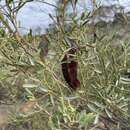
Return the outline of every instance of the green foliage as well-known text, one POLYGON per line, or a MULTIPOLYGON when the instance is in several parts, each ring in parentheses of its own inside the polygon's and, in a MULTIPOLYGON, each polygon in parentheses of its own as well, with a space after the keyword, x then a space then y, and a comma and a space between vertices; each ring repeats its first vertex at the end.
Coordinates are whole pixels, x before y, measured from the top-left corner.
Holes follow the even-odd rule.
MULTIPOLYGON (((49 40, 49 53, 45 60, 41 61, 38 47, 40 36, 32 36, 31 34, 26 36, 21 36, 16 34, 12 35, 8 33, 5 34, 4 30, 0 29, 0 87, 5 88, 8 94, 6 101, 12 103, 22 101, 36 100, 37 104, 31 112, 22 114, 19 111, 11 116, 12 121, 18 128, 27 121, 32 122, 32 126, 36 129, 41 130, 45 129, 56 130, 72 130, 76 129, 87 130, 95 121, 98 116, 103 114, 111 119, 115 116, 122 121, 116 119, 118 126, 129 124, 123 124, 122 120, 129 120, 130 116, 130 100, 129 96, 130 90, 130 80, 125 74, 129 69, 130 63, 129 42, 123 41, 123 44, 116 44, 113 42, 115 39, 111 32, 103 37, 101 36, 102 32, 98 27, 96 27, 98 36, 101 37, 93 43, 93 38, 91 34, 93 27, 86 25, 88 15, 85 11, 80 18, 75 16, 71 19, 71 23, 61 23, 61 19, 57 16, 57 24, 54 24, 52 28, 46 33, 49 40), (78 77, 81 82, 81 88, 75 92, 71 91, 63 78, 61 70, 61 60, 69 47, 66 43, 65 38, 68 37, 74 40, 81 50, 76 54, 75 58, 78 63, 78 77)), ((0 11, 0 18, 3 22, 4 26, 9 29, 8 25, 0 11)), ((0 92, 0 96, 4 96, 0 92)), ((7 2, 10 4, 11 1, 7 2)))

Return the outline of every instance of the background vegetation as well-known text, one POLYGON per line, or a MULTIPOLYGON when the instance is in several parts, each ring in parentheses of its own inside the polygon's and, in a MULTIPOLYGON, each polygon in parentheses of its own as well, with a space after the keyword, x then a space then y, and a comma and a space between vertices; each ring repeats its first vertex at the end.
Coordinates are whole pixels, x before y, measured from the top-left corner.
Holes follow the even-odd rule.
POLYGON ((41 36, 33 36, 31 32, 27 35, 20 35, 18 29, 19 26, 16 20, 17 13, 28 1, 21 1, 15 2, 11 0, 6 0, 6 9, 1 7, 0 10, 0 20, 2 24, 0 31, 0 98, 1 108, 0 113, 3 113, 3 108, 9 110, 9 113, 0 118, 1 129, 11 129, 16 130, 20 129, 35 130, 87 130, 89 129, 94 130, 98 129, 119 130, 126 130, 130 129, 130 100, 129 96, 130 90, 129 86, 130 82, 129 77, 124 74, 129 71, 129 40, 122 41, 122 44, 113 44, 116 42, 115 35, 115 29, 109 33, 101 31, 107 26, 112 26, 110 25, 106 25, 102 27, 87 24, 88 19, 93 15, 85 11, 79 16, 76 15, 75 10, 76 0, 72 3, 74 11, 72 14, 67 14, 66 9, 69 3, 64 1, 58 4, 55 17, 50 15, 54 22, 51 28, 47 30, 46 35, 49 41, 49 54, 41 60, 39 54, 41 48, 38 48, 41 36), (75 59, 78 63, 78 77, 81 83, 80 89, 73 91, 69 89, 68 85, 64 80, 61 70, 61 60, 69 47, 68 43, 64 40, 71 37, 81 50, 75 55, 75 59), (98 34, 95 39, 94 34, 98 34))

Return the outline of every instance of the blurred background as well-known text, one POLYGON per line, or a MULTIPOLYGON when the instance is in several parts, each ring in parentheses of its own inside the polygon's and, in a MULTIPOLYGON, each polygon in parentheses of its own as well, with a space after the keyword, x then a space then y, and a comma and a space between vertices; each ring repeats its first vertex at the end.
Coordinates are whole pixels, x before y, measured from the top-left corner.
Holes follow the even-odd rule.
MULTIPOLYGON (((38 0, 36 0, 26 4, 23 8, 21 8, 17 15, 17 20, 18 20, 20 24, 20 28, 19 29, 22 34, 25 34, 30 31, 28 30, 31 28, 34 34, 44 33, 45 31, 53 21, 52 20, 49 16, 49 14, 53 15, 54 17, 56 9, 55 5, 57 7, 60 1, 61 0, 46 0, 42 1, 38 0)), ((110 7, 108 11, 107 8, 104 12, 107 17, 105 17, 105 21, 112 21, 115 14, 115 11, 119 12, 119 8, 122 8, 125 13, 128 14, 129 14, 130 8, 130 0, 78 0, 76 7, 76 11, 77 13, 81 13, 84 11, 93 11, 94 7, 95 9, 94 4, 95 4, 99 7, 110 7), (113 6, 116 6, 116 11, 115 10, 113 12, 113 6)), ((67 9, 70 14, 72 11, 72 6, 69 6, 69 4, 67 9)), ((4 0, 1 0, 1 5, 4 5, 4 0)))

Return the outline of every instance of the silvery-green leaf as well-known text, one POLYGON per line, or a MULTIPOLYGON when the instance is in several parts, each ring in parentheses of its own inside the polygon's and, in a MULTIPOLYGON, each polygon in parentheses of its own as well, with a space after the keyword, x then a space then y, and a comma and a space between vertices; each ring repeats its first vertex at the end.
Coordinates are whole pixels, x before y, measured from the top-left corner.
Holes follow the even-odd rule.
POLYGON ((37 91, 47 92, 50 91, 46 88, 42 86, 41 86, 37 88, 37 91))
POLYGON ((102 71, 101 71, 97 69, 93 70, 97 73, 102 74, 102 71))
POLYGON ((80 98, 77 96, 72 96, 70 97, 65 97, 66 100, 72 100, 80 98))
POLYGON ((112 115, 106 108, 105 111, 109 118, 112 118, 112 115))
POLYGON ((109 61, 105 64, 105 68, 106 68, 110 65, 110 61, 109 61))
POLYGON ((99 121, 99 114, 97 114, 96 118, 95 116, 94 124, 97 124, 99 121))
POLYGON ((33 60, 34 59, 29 58, 29 60, 32 66, 33 65, 34 67, 35 64, 33 60))
POLYGON ((35 84, 23 84, 23 87, 26 88, 37 88, 39 86, 35 84))
POLYGON ((125 84, 130 84, 130 79, 121 77, 119 81, 120 83, 125 84))
POLYGON ((87 105, 90 110, 97 113, 98 112, 97 109, 98 108, 96 108, 91 104, 89 104, 87 105))
POLYGON ((104 108, 104 105, 100 104, 100 103, 95 101, 94 103, 97 107, 104 108))

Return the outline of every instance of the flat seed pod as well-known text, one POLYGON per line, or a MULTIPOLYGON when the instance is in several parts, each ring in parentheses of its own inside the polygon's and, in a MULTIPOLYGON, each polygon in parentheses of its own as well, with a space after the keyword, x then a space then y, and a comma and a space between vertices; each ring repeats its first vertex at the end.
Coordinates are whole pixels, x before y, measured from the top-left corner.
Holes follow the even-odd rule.
POLYGON ((80 88, 80 82, 77 78, 77 74, 78 62, 74 60, 74 56, 73 56, 76 51, 76 50, 75 48, 71 48, 67 53, 68 54, 65 54, 64 58, 63 56, 61 67, 62 65, 62 71, 65 81, 68 83, 69 87, 73 89, 74 90, 76 90, 79 86, 80 88))

